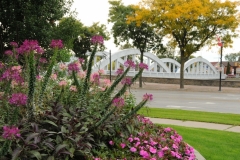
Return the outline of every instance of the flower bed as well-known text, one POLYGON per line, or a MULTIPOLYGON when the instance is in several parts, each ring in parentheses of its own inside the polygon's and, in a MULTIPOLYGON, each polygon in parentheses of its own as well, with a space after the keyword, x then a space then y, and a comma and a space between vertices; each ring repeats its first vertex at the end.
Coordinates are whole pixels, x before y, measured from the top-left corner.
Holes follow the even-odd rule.
POLYGON ((93 36, 92 41, 93 51, 86 66, 88 67, 84 71, 81 66, 86 62, 82 59, 69 63, 57 62, 60 50, 64 47, 61 40, 53 40, 50 45, 50 49, 51 56, 47 59, 48 56, 44 55, 45 49, 41 48, 36 40, 25 40, 21 46, 13 42, 11 44, 13 49, 5 52, 7 57, 5 62, 0 62, 0 81, 1 85, 0 104, 1 102, 0 115, 1 134, 0 143, 0 159, 46 159, 50 160, 75 159, 147 159, 151 160, 160 159, 195 159, 193 149, 183 141, 181 136, 176 133, 172 128, 163 128, 154 126, 149 120, 136 114, 139 109, 146 105, 147 101, 153 98, 152 94, 147 93, 143 95, 142 101, 138 104, 135 103, 135 98, 127 92, 127 88, 137 79, 144 69, 148 69, 147 65, 143 63, 139 64, 140 71, 132 78, 124 78, 130 69, 134 69, 136 65, 133 61, 127 60, 124 64, 126 70, 118 69, 115 81, 111 82, 107 79, 100 81, 103 70, 93 73, 91 71, 92 63, 96 52, 103 43, 103 38, 100 36, 93 36), (117 91, 115 89, 118 84, 122 84, 122 88, 117 91))

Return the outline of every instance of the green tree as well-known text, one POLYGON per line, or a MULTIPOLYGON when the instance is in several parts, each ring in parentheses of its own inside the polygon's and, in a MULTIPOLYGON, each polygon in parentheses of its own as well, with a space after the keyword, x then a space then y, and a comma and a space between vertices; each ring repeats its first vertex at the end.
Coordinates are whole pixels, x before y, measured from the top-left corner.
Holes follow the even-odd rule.
MULTIPOLYGON (((104 40, 106 40, 106 41, 110 39, 110 35, 108 31, 107 30, 106 25, 100 24, 98 23, 100 22, 95 22, 97 23, 93 23, 90 27, 84 26, 83 27, 80 34, 73 40, 73 51, 75 52, 75 56, 81 58, 85 59, 86 63, 87 61, 87 54, 85 54, 89 51, 90 52, 92 51, 91 44, 91 37, 95 35, 99 35, 103 36, 104 40)), ((101 45, 100 46, 100 50, 105 50, 106 48, 107 47, 103 44, 101 45)), ((86 68, 86 66, 83 66, 83 68, 86 68)), ((84 64, 86 64, 85 62, 84 64)))
POLYGON ((62 39, 65 47, 68 49, 72 49, 74 44, 73 45, 74 39, 76 39, 83 31, 84 25, 78 20, 75 18, 71 16, 69 17, 64 17, 60 20, 58 25, 55 27, 54 32, 54 38, 57 39, 62 39))
POLYGON ((228 61, 226 73, 227 75, 231 73, 230 68, 230 63, 228 61))
POLYGON ((8 42, 14 41, 20 43, 26 39, 34 39, 38 40, 41 45, 45 47, 49 44, 50 40, 52 39, 53 27, 56 21, 63 17, 67 13, 68 13, 73 0, 16 0, 12 1, 6 0, 0 0, 0 53, 3 53, 8 46, 8 42))
POLYGON ((229 46, 232 42, 232 38, 238 35, 234 32, 237 28, 239 24, 239 14, 237 9, 239 2, 224 1, 198 0, 142 0, 141 5, 134 7, 139 8, 136 12, 134 16, 129 17, 128 21, 138 22, 139 27, 143 22, 147 22, 158 30, 160 34, 165 36, 171 41, 173 45, 178 47, 180 51, 181 58, 180 81, 180 88, 184 88, 184 64, 193 53, 200 50, 203 46, 208 45, 216 45, 216 35, 220 35, 225 42, 224 45, 229 46))
POLYGON ((225 58, 227 61, 232 62, 239 61, 240 57, 240 52, 238 53, 231 53, 226 55, 225 58))
MULTIPOLYGON (((132 43, 133 46, 140 50, 141 55, 140 56, 140 61, 142 64, 143 60, 143 56, 144 52, 151 50, 157 50, 163 45, 159 45, 162 39, 162 37, 155 32, 153 27, 152 27, 146 23, 143 22, 139 25, 135 24, 137 23, 133 21, 127 23, 127 17, 135 14, 136 9, 131 6, 132 5, 126 6, 125 7, 121 1, 121 0, 117 1, 108 1, 111 5, 109 13, 109 22, 113 23, 112 32, 113 32, 114 42, 117 46, 121 44, 123 42, 132 43)), ((139 87, 142 87, 142 76, 140 76, 139 79, 139 87)))

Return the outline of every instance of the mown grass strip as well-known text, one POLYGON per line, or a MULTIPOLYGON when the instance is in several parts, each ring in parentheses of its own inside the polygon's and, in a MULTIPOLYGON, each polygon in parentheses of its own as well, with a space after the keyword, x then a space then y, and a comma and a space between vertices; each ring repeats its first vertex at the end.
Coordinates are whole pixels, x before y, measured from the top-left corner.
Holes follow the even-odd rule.
POLYGON ((235 160, 239 159, 240 155, 240 142, 239 144, 240 134, 238 133, 231 132, 225 131, 212 130, 206 129, 192 128, 179 126, 171 125, 161 125, 165 127, 170 127, 177 131, 183 138, 183 140, 192 146, 197 150, 198 150, 203 157, 207 160, 235 160))
POLYGON ((191 121, 206 122, 211 123, 226 124, 238 126, 240 125, 240 116, 239 114, 219 113, 211 112, 193 111, 174 109, 153 108, 148 108, 144 107, 146 108, 142 108, 138 113, 147 117, 158 118, 174 119, 179 120, 187 121, 191 121))

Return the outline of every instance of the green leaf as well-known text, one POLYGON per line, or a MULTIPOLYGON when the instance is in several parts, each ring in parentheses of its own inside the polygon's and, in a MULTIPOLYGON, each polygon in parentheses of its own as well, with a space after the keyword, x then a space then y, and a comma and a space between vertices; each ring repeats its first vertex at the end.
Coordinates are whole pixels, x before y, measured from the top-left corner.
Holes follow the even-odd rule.
POLYGON ((50 157, 49 156, 47 160, 54 160, 54 158, 55 157, 51 156, 50 157))
POLYGON ((20 147, 18 147, 13 151, 12 156, 12 160, 16 160, 19 156, 22 151, 22 148, 20 147))
POLYGON ((34 156, 35 157, 39 160, 43 159, 42 158, 39 152, 37 151, 36 151, 32 150, 34 151, 30 151, 27 153, 32 154, 32 158, 34 156))
POLYGON ((57 124, 54 123, 54 122, 47 120, 43 121, 43 122, 51 124, 57 127, 58 127, 57 124))
POLYGON ((26 142, 28 142, 32 139, 40 135, 38 134, 40 133, 32 133, 28 135, 26 139, 26 142))
POLYGON ((64 126, 61 127, 61 132, 64 133, 68 133, 68 132, 64 126))
POLYGON ((61 144, 60 146, 59 144, 55 150, 56 155, 59 151, 60 150, 66 147, 67 146, 69 145, 66 144, 61 144))
POLYGON ((69 151, 71 153, 70 157, 73 158, 75 150, 74 148, 70 148, 69 151))

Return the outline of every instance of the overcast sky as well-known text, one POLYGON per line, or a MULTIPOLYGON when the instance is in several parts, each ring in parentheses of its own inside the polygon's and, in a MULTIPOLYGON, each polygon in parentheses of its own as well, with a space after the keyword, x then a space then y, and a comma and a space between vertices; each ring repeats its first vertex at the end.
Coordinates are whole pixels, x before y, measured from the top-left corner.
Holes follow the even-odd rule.
MULTIPOLYGON (((109 32, 112 26, 107 23, 109 9, 110 5, 109 6, 108 0, 74 0, 74 2, 71 9, 75 9, 78 13, 78 15, 77 19, 79 19, 84 25, 89 26, 93 24, 93 22, 99 22, 103 24, 107 25, 109 32)), ((211 62, 214 61, 219 61, 220 56, 219 52, 220 48, 219 46, 215 46, 210 50, 204 49, 193 55, 196 56, 201 56, 211 62)), ((224 56, 229 53, 233 53, 240 52, 240 38, 234 40, 233 48, 224 48, 223 51, 223 59, 224 61, 224 56)), ((107 51, 111 50, 112 52, 113 53, 117 51, 118 51, 118 49, 113 42, 113 39, 109 40, 109 41, 105 42, 106 48, 107 46, 107 51)), ((141 1, 139 0, 122 0, 122 2, 126 5, 132 4, 136 4, 141 1)))

